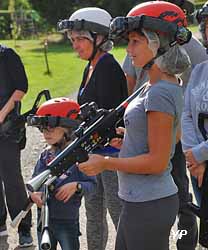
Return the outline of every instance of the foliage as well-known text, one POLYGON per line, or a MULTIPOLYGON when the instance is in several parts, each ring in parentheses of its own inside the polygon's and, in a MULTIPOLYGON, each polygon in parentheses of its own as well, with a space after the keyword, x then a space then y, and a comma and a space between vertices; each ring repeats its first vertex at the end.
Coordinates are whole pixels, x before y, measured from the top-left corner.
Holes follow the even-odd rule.
MULTIPOLYGON (((11 34, 10 25, 10 16, 6 14, 2 15, 0 17, 0 39, 2 39, 9 38, 9 35, 12 35, 11 34)), ((10 36, 10 37, 11 39, 11 36, 10 36)))
POLYGON ((76 10, 80 8, 92 6, 94 6, 106 9, 112 16, 125 15, 137 2, 138 4, 138 0, 118 0, 120 1, 114 0, 71 0, 73 1, 65 0, 60 1, 54 0, 30 0, 34 9, 36 9, 41 15, 43 17, 54 27, 56 27, 57 21, 60 19, 67 18, 76 10))
POLYGON ((34 9, 36 9, 44 19, 46 19, 49 24, 55 28, 58 20, 63 18, 67 18, 74 8, 74 4, 76 3, 76 1, 62 0, 63 1, 51 0, 43 0, 45 1, 39 0, 31 0, 31 3, 34 9))

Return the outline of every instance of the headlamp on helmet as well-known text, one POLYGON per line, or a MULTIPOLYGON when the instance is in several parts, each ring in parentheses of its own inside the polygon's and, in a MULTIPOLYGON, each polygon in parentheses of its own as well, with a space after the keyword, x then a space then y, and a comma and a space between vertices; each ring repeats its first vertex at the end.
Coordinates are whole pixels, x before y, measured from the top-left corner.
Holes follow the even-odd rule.
POLYGON ((125 35, 129 32, 135 31, 142 32, 142 28, 156 33, 160 36, 166 36, 169 42, 170 46, 176 43, 181 44, 187 43, 191 37, 191 32, 185 28, 187 25, 187 21, 184 13, 181 8, 171 3, 163 1, 151 1, 139 4, 132 9, 127 15, 127 17, 119 17, 111 22, 110 29, 110 35, 111 39, 120 36, 125 35))
POLYGON ((208 53, 208 38, 206 32, 207 27, 206 24, 207 26, 208 14, 208 2, 206 2, 201 9, 197 10, 195 14, 195 17, 199 24, 199 30, 201 34, 202 38, 202 42, 204 46, 206 49, 207 55, 208 53))
POLYGON ((75 31, 91 31, 94 33, 102 34, 103 35, 107 35, 109 30, 108 28, 102 25, 92 22, 84 20, 85 19, 79 20, 75 20, 73 21, 66 19, 59 21, 57 25, 57 30, 60 32, 65 32, 70 31, 68 32, 75 31))
POLYGON ((208 3, 206 3, 203 7, 196 12, 196 18, 199 24, 203 21, 202 20, 206 19, 207 17, 208 19, 208 3))
POLYGON ((142 32, 142 29, 150 30, 157 33, 161 33, 169 37, 170 43, 170 45, 175 45, 173 44, 177 43, 181 45, 188 42, 189 41, 191 37, 191 33, 189 30, 182 26, 183 27, 178 27, 178 25, 174 23, 171 23, 167 21, 153 17, 142 15, 139 16, 121 17, 114 18, 110 25, 109 39, 115 40, 115 39, 119 37, 123 37, 127 36, 128 33, 133 31, 142 32))

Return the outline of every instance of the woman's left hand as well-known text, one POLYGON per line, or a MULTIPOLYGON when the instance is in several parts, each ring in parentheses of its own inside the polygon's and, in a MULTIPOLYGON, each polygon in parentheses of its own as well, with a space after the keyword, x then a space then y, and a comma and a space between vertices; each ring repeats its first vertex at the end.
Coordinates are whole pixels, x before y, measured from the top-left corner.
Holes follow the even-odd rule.
POLYGON ((188 166, 194 165, 198 165, 199 164, 196 160, 193 154, 192 149, 187 150, 186 152, 184 152, 186 160, 188 166))
POLYGON ((199 187, 201 187, 203 180, 204 172, 205 174, 206 164, 204 163, 203 163, 196 165, 192 165, 189 167, 188 168, 192 176, 196 177, 197 178, 198 186, 199 187))
POLYGON ((94 176, 104 171, 105 170, 104 166, 104 162, 105 158, 102 156, 94 154, 90 154, 89 157, 88 161, 84 162, 85 163, 80 163, 78 167, 79 167, 79 170, 83 172, 85 174, 89 176, 94 176))
POLYGON ((57 189, 59 190, 57 191, 55 196, 57 200, 63 201, 65 203, 69 200, 76 191, 77 189, 77 182, 70 182, 72 183, 68 183, 64 185, 57 189))

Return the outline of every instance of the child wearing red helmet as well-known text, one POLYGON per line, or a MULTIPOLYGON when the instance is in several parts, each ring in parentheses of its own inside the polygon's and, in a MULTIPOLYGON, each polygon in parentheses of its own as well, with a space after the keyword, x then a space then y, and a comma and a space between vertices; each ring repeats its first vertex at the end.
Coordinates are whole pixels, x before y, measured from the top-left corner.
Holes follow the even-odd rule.
MULTIPOLYGON (((53 184, 56 190, 49 194, 49 231, 51 247, 51 250, 57 250, 57 243, 59 243, 62 250, 79 250, 79 238, 80 234, 79 229, 79 208, 81 204, 81 199, 84 194, 93 191, 96 185, 95 177, 88 177, 81 173, 76 166, 72 166, 66 173, 57 178, 53 184)), ((49 100, 42 104, 37 111, 35 116, 29 118, 29 125, 31 125, 39 128, 42 133, 48 145, 48 147, 42 152, 34 170, 33 177, 47 169, 47 164, 57 156, 70 142, 72 140, 73 130, 77 128, 79 123, 78 118, 78 114, 80 109, 77 103, 67 98, 63 97, 49 100)), ((42 197, 42 189, 38 192, 34 192, 30 194, 31 199, 38 205, 38 219, 40 219, 40 209, 43 204, 42 197)), ((40 250, 41 234, 40 225, 37 229, 39 246, 40 250)))

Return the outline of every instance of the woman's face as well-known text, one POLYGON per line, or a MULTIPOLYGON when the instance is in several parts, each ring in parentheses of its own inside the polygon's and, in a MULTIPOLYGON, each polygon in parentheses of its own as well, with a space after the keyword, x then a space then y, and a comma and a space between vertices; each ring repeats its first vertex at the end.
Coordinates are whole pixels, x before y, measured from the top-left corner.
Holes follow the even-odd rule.
POLYGON ((146 65, 153 57, 153 53, 152 52, 148 46, 148 42, 146 38, 146 37, 141 35, 136 32, 130 32, 128 36, 129 40, 127 50, 127 52, 132 60, 132 64, 137 67, 142 67, 146 65))
POLYGON ((93 45, 92 40, 91 42, 88 38, 81 36, 80 36, 78 32, 72 31, 70 34, 70 39, 72 43, 73 48, 78 54, 80 58, 84 60, 88 60, 91 56, 93 51, 93 45))
POLYGON ((47 129, 43 129, 43 135, 46 141, 49 145, 53 145, 61 141, 64 136, 65 130, 65 129, 61 127, 57 127, 53 128, 48 127, 47 129))

